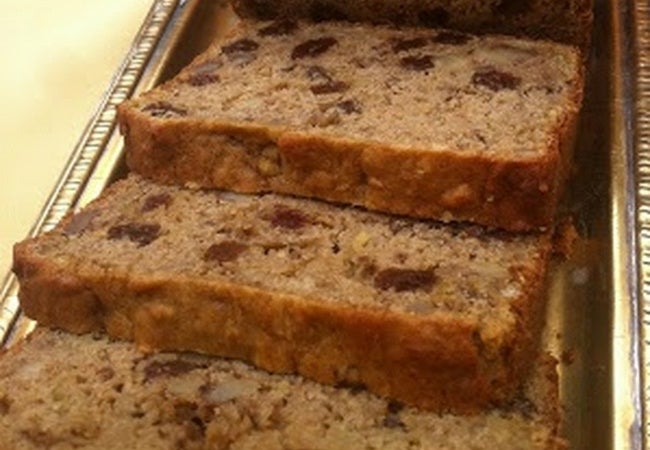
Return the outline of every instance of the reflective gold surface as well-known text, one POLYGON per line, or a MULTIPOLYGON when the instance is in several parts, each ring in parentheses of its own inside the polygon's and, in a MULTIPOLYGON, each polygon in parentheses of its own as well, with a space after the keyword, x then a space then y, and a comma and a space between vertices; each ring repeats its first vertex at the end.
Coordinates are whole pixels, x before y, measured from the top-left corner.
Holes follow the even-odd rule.
POLYGON ((635 210, 636 206, 635 187, 635 152, 633 141, 635 114, 635 93, 633 87, 636 81, 636 73, 633 34, 631 30, 640 24, 634 18, 634 8, 633 4, 620 6, 617 2, 612 2, 612 26, 609 44, 610 54, 609 143, 611 222, 611 274, 612 292, 609 296, 611 303, 611 376, 610 380, 612 409, 610 413, 610 420, 612 449, 642 448, 644 441, 641 427, 643 418, 641 410, 641 355, 639 347, 640 333, 639 326, 640 306, 637 288, 638 282, 636 223, 635 210))
MULTIPOLYGON (((575 169, 563 208, 573 218, 580 237, 569 260, 555 262, 549 284, 549 304, 543 345, 559 358, 560 389, 566 416, 565 431, 573 449, 645 449, 645 427, 641 407, 649 402, 639 384, 645 377, 645 327, 650 327, 650 285, 650 101, 650 58, 644 48, 650 47, 648 19, 650 11, 649 5, 618 0, 597 0, 594 46, 588 62, 585 102, 577 139, 575 169)), ((173 74, 206 46, 215 35, 225 29, 229 18, 216 0, 190 0, 182 8, 174 2, 159 0, 156 14, 150 15, 126 65, 111 87, 98 115, 80 141, 71 167, 35 230, 51 226, 67 208, 85 204, 123 172, 121 140, 112 127, 112 105, 129 92, 146 89, 173 74), (91 165, 83 156, 94 155, 91 165)), ((5 286, 0 313, 0 327, 13 325, 9 341, 22 337, 31 328, 31 323, 23 319, 13 322, 17 304, 14 283, 5 286)))

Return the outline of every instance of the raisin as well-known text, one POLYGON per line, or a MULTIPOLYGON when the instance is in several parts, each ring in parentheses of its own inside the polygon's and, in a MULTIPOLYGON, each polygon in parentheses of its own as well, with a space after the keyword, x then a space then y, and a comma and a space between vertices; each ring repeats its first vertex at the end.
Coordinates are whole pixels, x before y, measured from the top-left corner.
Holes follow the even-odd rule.
POLYGON ((512 15, 521 14, 530 11, 532 7, 532 3, 531 0, 502 0, 499 4, 494 7, 494 11, 500 14, 507 15, 512 15))
POLYGON ((276 36, 287 35, 291 34, 299 27, 296 21, 285 19, 274 21, 274 22, 262 28, 258 32, 258 36, 276 36))
POLYGON ((187 373, 203 367, 203 366, 185 360, 175 359, 176 360, 162 361, 154 361, 152 362, 144 368, 145 381, 150 381, 153 379, 164 376, 175 376, 187 373))
POLYGON ((111 227, 108 231, 108 239, 121 239, 126 238, 142 247, 147 245, 154 241, 159 237, 160 230, 161 226, 158 224, 134 223, 128 223, 111 227))
POLYGON ((484 68, 475 72, 472 77, 472 83, 476 85, 483 86, 495 92, 506 89, 511 90, 519 86, 521 82, 520 78, 509 73, 496 70, 492 68, 484 68))
POLYGON ((280 227, 290 229, 300 229, 310 222, 309 218, 303 213, 297 210, 278 205, 270 216, 267 217, 273 227, 280 227))
POLYGON ((83 210, 76 214, 73 215, 69 222, 65 225, 63 229, 63 233, 67 236, 77 235, 82 233, 91 225, 92 221, 99 213, 98 211, 94 210, 83 210))
POLYGON ((340 21, 347 20, 347 15, 343 11, 331 4, 327 2, 321 1, 315 1, 310 8, 309 12, 309 16, 312 20, 316 22, 333 21, 340 21))
POLYGON ((471 40, 471 36, 467 34, 454 31, 440 31, 432 40, 433 42, 442 44, 453 45, 462 45, 466 43, 471 40))
POLYGON ((307 57, 314 57, 326 52, 328 50, 338 42, 334 37, 324 37, 323 38, 311 39, 304 42, 296 46, 293 50, 291 56, 292 59, 299 59, 307 57))
POLYGON ((392 414, 396 414, 400 412, 404 409, 404 405, 403 404, 399 402, 394 400, 390 400, 387 405, 387 411, 392 414))
POLYGON ((356 100, 351 99, 345 100, 337 103, 337 107, 343 111, 344 113, 349 114, 355 113, 360 114, 362 111, 361 105, 356 100))
POLYGON ((242 38, 222 47, 222 52, 226 54, 230 54, 242 52, 251 52, 256 50, 259 48, 259 44, 255 41, 247 38, 242 38))
POLYGON ((248 246, 245 244, 234 241, 226 241, 212 245, 204 252, 203 259, 207 261, 228 262, 236 260, 240 254, 247 250, 248 246))
POLYGON ((427 39, 421 37, 410 39, 397 38, 392 40, 392 48, 395 53, 423 47, 428 43, 427 39))
POLYGON ((374 279, 375 287, 382 290, 394 289, 396 292, 413 291, 419 290, 430 291, 436 279, 434 272, 432 268, 422 270, 397 268, 389 268, 381 270, 377 273, 374 279))
POLYGON ((147 105, 142 108, 142 111, 150 113, 153 117, 166 118, 177 116, 187 116, 187 110, 177 107, 173 105, 168 102, 163 101, 159 101, 147 105))
POLYGON ((215 73, 221 66, 221 62, 217 60, 208 60, 192 68, 190 75, 187 77, 186 82, 193 86, 203 86, 209 84, 220 82, 219 76, 215 73))
POLYGON ((401 59, 400 62, 401 66, 408 69, 418 71, 424 71, 433 68, 434 64, 431 56, 427 55, 420 56, 408 56, 401 59))
POLYGON ((0 399, 0 415, 7 415, 10 411, 12 402, 11 401, 6 395, 3 395, 0 399))
POLYGON ((405 428, 405 425, 402 421, 399 416, 400 411, 403 409, 403 405, 401 403, 393 401, 389 401, 387 405, 387 411, 382 423, 383 426, 389 428, 405 428))
POLYGON ((430 10, 421 11, 418 15, 418 20, 425 26, 434 28, 444 26, 448 24, 451 18, 450 13, 445 9, 441 7, 437 7, 430 10))
POLYGON ((317 65, 313 65, 308 67, 306 71, 307 76, 310 80, 315 81, 323 81, 321 82, 333 81, 332 76, 322 67, 317 65))
POLYGON ((158 208, 162 206, 167 207, 172 203, 172 196, 168 193, 157 194, 148 196, 145 200, 141 209, 142 212, 148 212, 158 208))
POLYGON ((345 91, 350 88, 347 83, 340 81, 331 81, 316 85, 310 87, 311 92, 316 95, 320 95, 341 92, 345 91))

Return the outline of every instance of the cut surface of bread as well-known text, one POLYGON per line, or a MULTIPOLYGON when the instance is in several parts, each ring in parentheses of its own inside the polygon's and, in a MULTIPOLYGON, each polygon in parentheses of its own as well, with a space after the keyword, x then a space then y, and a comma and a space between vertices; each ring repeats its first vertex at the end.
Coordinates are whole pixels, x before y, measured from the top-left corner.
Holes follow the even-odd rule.
POLYGON ((472 417, 462 417, 424 412, 373 396, 359 389, 322 386, 299 377, 274 375, 256 370, 242 363, 187 353, 140 354, 130 343, 112 341, 100 336, 77 336, 39 328, 23 342, 5 352, 0 359, 0 447, 13 450, 50 449, 214 449, 317 450, 366 449, 389 450, 495 448, 506 450, 543 449, 547 450, 563 448, 564 443, 558 436, 557 386, 552 362, 544 360, 537 366, 536 375, 514 401, 501 410, 491 410, 472 417))
POLYGON ((216 43, 174 79, 120 106, 117 112, 127 149, 127 162, 132 170, 164 183, 192 183, 242 192, 278 192, 359 205, 376 210, 424 218, 467 221, 517 231, 548 226, 552 221, 572 148, 574 125, 582 99, 582 64, 577 50, 559 44, 494 36, 477 37, 449 30, 409 29, 342 23, 307 24, 285 20, 274 22, 241 22, 225 40, 216 43))
POLYGON ((496 233, 477 226, 454 226, 395 217, 303 199, 272 195, 248 196, 154 184, 134 175, 111 186, 98 200, 45 235, 16 245, 13 268, 19 279, 21 306, 26 314, 44 324, 80 333, 104 329, 113 336, 137 341, 143 349, 189 350, 244 359, 273 372, 296 372, 324 383, 362 385, 379 394, 428 409, 470 412, 511 399, 534 357, 538 331, 543 323, 544 281, 550 250, 549 235, 496 233))
POLYGON ((417 25, 429 27, 445 27, 478 33, 494 32, 554 40, 586 48, 590 41, 593 0, 358 0, 353 2, 342 0, 233 0, 233 6, 240 15, 266 20, 280 17, 291 18, 307 18, 315 21, 342 20, 417 25))

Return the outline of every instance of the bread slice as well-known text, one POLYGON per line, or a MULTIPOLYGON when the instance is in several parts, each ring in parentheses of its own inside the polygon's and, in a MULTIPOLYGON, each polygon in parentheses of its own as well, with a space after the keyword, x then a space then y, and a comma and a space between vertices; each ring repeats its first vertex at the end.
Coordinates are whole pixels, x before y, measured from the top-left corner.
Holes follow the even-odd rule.
POLYGON ((219 41, 171 81, 120 106, 118 115, 127 148, 127 161, 131 169, 163 183, 193 182, 205 187, 214 187, 250 193, 273 191, 359 205, 376 210, 425 218, 468 221, 511 230, 529 230, 551 224, 571 151, 574 123, 581 104, 583 80, 581 58, 575 49, 563 45, 497 36, 476 37, 448 30, 406 29, 337 23, 304 24, 290 21, 241 23, 225 41, 219 41))
POLYGON ((112 336, 135 340, 144 349, 189 350, 247 360, 269 371, 298 373, 324 383, 366 386, 375 393, 426 409, 470 412, 511 399, 532 361, 545 298, 543 288, 550 247, 548 235, 514 235, 487 231, 479 227, 446 226, 435 222, 415 221, 307 200, 271 195, 247 196, 158 185, 133 176, 112 186, 100 199, 43 236, 16 245, 14 268, 20 282, 19 300, 26 315, 44 324, 80 333, 104 329, 112 336))
POLYGON ((565 448, 558 434, 557 386, 552 363, 545 359, 538 367, 537 375, 514 401, 502 410, 487 411, 470 418, 424 412, 379 398, 354 388, 335 388, 323 386, 298 377, 273 375, 255 370, 240 362, 216 359, 188 353, 143 355, 127 343, 110 341, 100 336, 76 336, 38 328, 28 339, 0 356, 0 448, 22 450, 50 448, 102 449, 207 449, 258 450, 423 449, 464 450, 470 448, 497 448, 501 450, 548 449, 565 448))
POLYGON ((508 34, 553 40, 586 48, 590 41, 593 1, 588 0, 499 0, 490 2, 478 0, 361 0, 354 1, 335 0, 233 0, 232 4, 241 16, 267 20, 280 17, 307 18, 315 21, 341 20, 418 25, 429 27, 445 27, 477 33, 493 33, 508 34))

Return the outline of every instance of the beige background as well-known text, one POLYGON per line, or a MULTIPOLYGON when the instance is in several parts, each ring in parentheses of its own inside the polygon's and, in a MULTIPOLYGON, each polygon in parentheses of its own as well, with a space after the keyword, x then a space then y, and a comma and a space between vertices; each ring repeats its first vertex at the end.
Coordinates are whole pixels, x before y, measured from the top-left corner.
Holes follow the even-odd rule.
POLYGON ((0 281, 10 268, 12 244, 26 236, 45 203, 86 124, 98 104, 112 77, 127 51, 151 5, 152 0, 0 0, 0 58, 2 65, 0 78, 0 281))

